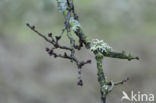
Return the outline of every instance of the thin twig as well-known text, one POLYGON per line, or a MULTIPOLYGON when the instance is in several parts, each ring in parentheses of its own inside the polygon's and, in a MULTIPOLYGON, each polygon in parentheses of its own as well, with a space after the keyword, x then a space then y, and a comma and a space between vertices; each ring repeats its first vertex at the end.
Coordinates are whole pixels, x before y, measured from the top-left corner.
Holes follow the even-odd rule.
POLYGON ((134 59, 139 60, 139 57, 132 56, 131 54, 127 55, 126 56, 125 52, 120 52, 122 53, 117 52, 113 52, 105 53, 104 51, 103 55, 107 57, 115 58, 124 59, 128 59, 130 61, 134 59))
POLYGON ((48 39, 48 38, 41 33, 36 30, 35 27, 36 26, 31 26, 31 25, 27 23, 26 25, 32 30, 36 33, 47 41, 47 42, 52 43, 52 41, 48 39))
MULTIPOLYGON (((53 40, 55 39, 51 40, 49 39, 37 30, 36 31, 35 26, 31 26, 31 25, 27 23, 26 26, 27 24, 27 28, 28 27, 37 34, 43 38, 48 42, 54 46, 54 47, 67 50, 72 51, 72 48, 66 46, 62 46, 58 44, 59 43, 53 40)), ((51 37, 52 37, 52 36, 51 35, 51 37)))
MULTIPOLYGON (((46 47, 46 51, 50 54, 48 55, 53 55, 55 57, 59 57, 67 59, 74 60, 78 67, 78 68, 82 68, 82 66, 84 66, 86 64, 91 63, 91 60, 83 61, 79 61, 74 55, 74 54, 71 56, 67 55, 66 51, 64 54, 64 55, 54 53, 53 50, 51 50, 47 48, 46 47)), ((72 52, 74 52, 72 50, 74 49, 65 46, 61 46, 57 43, 59 42, 56 42, 53 40, 48 39, 48 38, 41 33, 35 29, 35 26, 31 26, 30 24, 26 24, 28 27, 36 33, 43 38, 48 42, 52 44, 54 44, 52 45, 56 48, 54 49, 58 48, 68 50, 72 52)), ((52 38, 52 35, 51 36, 52 38)))
POLYGON ((84 61, 80 61, 74 56, 70 56, 65 52, 64 51, 64 55, 55 53, 54 51, 49 49, 50 48, 46 48, 46 50, 50 56, 54 56, 56 59, 58 57, 66 59, 72 60, 76 63, 78 68, 81 69, 83 65, 84 66, 86 64, 92 63, 91 62, 91 60, 84 61))
POLYGON ((118 82, 115 82, 114 84, 115 86, 123 84, 129 80, 129 78, 127 78, 118 82))

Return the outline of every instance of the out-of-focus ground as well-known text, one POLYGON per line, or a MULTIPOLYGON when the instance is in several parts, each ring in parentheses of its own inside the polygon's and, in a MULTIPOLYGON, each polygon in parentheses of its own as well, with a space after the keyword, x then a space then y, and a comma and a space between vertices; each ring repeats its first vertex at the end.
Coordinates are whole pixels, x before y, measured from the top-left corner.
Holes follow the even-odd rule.
MULTIPOLYGON (((44 51, 45 47, 49 47, 51 46, 24 25, 28 22, 36 26, 37 29, 46 34, 49 32, 53 32, 55 34, 59 34, 61 29, 63 28, 63 17, 61 13, 58 13, 55 0, 1 0, 0 3, 0 103, 100 103, 99 85, 98 85, 96 73, 96 65, 94 59, 92 65, 83 66, 83 73, 84 87, 77 87, 77 69, 75 65, 66 60, 52 58, 44 51)), ((113 47, 114 50, 119 51, 124 50, 140 57, 140 61, 135 60, 130 62, 126 60, 122 60, 109 58, 105 58, 103 64, 105 73, 109 79, 116 81, 123 79, 128 76, 132 77, 132 79, 123 85, 114 88, 112 92, 107 99, 108 103, 121 103, 122 91, 126 91, 129 95, 132 90, 137 93, 139 91, 142 93, 151 93, 156 94, 156 11, 156 0, 75 0, 76 10, 79 15, 81 23, 85 33, 87 34, 90 39, 97 38, 103 40, 113 47)), ((82 60, 87 60, 88 58, 95 59, 91 53, 84 49, 76 55, 82 60)), ((69 42, 65 39, 61 42, 65 44, 69 42)), ((130 102, 124 101, 124 103, 128 103, 130 102)))

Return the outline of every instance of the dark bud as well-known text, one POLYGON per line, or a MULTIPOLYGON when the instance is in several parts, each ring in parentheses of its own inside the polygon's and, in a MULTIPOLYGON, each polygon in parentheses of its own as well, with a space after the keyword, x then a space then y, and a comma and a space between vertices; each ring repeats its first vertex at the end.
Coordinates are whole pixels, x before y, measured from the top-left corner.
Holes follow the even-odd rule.
POLYGON ((53 56, 54 54, 54 58, 57 58, 57 54, 54 53, 53 56))
POLYGON ((64 56, 65 57, 67 57, 67 53, 65 51, 64 56))
POLYGON ((53 50, 50 50, 49 53, 50 56, 53 55, 53 50))
POLYGON ((87 60, 87 63, 91 63, 92 61, 91 60, 87 60))
POLYGON ((86 44, 85 40, 80 40, 80 43, 85 43, 86 44))
POLYGON ((30 26, 30 24, 28 23, 25 24, 28 26, 30 26))
POLYGON ((80 47, 77 45, 74 46, 76 50, 77 49, 80 47))
POLYGON ((81 71, 78 71, 78 74, 81 75, 82 74, 81 71))
POLYGON ((48 33, 48 37, 52 37, 52 33, 48 33))
POLYGON ((138 60, 141 58, 137 57, 135 58, 138 60))
POLYGON ((32 29, 35 29, 35 26, 32 26, 32 29))
POLYGON ((55 37, 57 41, 61 39, 61 36, 55 36, 55 37))
POLYGON ((49 48, 45 48, 45 49, 48 53, 50 50, 49 48))
POLYGON ((74 19, 79 20, 78 16, 75 14, 74 19))
POLYGON ((77 84, 79 86, 83 86, 83 81, 81 80, 79 80, 77 84))
POLYGON ((80 47, 83 47, 83 43, 81 41, 80 43, 80 47))

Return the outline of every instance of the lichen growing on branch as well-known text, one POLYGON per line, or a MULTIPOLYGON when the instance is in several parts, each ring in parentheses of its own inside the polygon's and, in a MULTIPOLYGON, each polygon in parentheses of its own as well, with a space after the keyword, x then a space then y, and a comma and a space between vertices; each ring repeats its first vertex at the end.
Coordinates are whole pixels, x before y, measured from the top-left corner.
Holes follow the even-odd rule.
POLYGON ((97 51, 104 53, 102 52, 108 53, 112 51, 112 47, 111 47, 106 43, 102 40, 94 39, 92 41, 90 50, 93 52, 99 52, 97 51))
POLYGON ((51 56, 55 57, 56 58, 61 58, 69 60, 77 65, 78 71, 78 75, 79 75, 78 79, 79 79, 77 84, 80 86, 84 85, 83 84, 82 78, 82 74, 81 70, 84 65, 92 63, 90 59, 86 60, 79 60, 75 55, 76 50, 81 50, 82 47, 84 47, 89 50, 92 51, 95 56, 95 58, 97 65, 97 74, 99 85, 100 83, 101 101, 102 103, 106 103, 106 99, 107 95, 111 92, 115 85, 116 86, 122 84, 128 80, 130 79, 128 78, 127 78, 118 82, 115 82, 107 80, 105 74, 104 75, 104 70, 102 65, 104 57, 108 57, 115 58, 131 60, 135 59, 139 60, 139 58, 130 54, 128 55, 126 55, 125 51, 120 52, 116 52, 106 43, 102 40, 94 39, 91 41, 88 39, 87 35, 83 32, 78 16, 75 11, 73 0, 55 0, 57 1, 58 11, 63 13, 64 19, 65 17, 64 27, 62 30, 60 35, 53 37, 55 36, 51 33, 48 33, 47 36, 39 32, 34 26, 27 23, 27 26, 33 31, 44 39, 53 46, 51 48, 46 48, 47 53, 51 56), (65 46, 60 44, 59 42, 65 32, 66 30, 66 36, 68 37, 70 44, 70 46, 65 46), (75 42, 76 40, 72 34, 72 30, 79 39, 79 43, 77 45, 75 42), (60 49, 64 51, 64 53, 63 54, 59 54, 54 50, 59 49, 60 49), (70 51, 70 54, 67 52, 70 51))
POLYGON ((71 27, 71 28, 74 32, 78 30, 76 29, 79 29, 81 26, 79 22, 77 21, 79 20, 77 20, 72 17, 71 17, 69 22, 71 27))
POLYGON ((57 1, 58 11, 60 12, 64 12, 67 8, 67 4, 66 6, 67 2, 66 0, 56 0, 57 1))

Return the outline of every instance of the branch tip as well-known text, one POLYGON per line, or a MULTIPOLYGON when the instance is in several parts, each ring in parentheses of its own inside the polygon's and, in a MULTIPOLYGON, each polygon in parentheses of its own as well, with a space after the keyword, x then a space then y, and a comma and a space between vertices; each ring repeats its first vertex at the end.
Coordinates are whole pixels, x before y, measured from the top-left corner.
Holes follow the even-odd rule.
POLYGON ((123 84, 129 80, 131 79, 128 77, 127 78, 118 82, 115 82, 114 85, 116 86, 122 84, 123 84))

